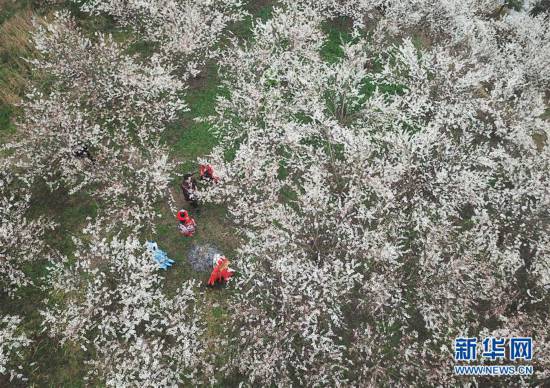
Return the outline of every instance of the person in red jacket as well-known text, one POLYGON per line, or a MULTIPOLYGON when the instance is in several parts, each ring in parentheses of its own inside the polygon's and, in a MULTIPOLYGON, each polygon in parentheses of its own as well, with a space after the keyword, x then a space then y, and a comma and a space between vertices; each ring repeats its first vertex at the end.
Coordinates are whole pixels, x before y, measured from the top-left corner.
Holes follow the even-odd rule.
POLYGON ((208 181, 212 181, 215 183, 217 183, 219 179, 220 178, 215 175, 212 165, 205 163, 207 164, 200 164, 199 167, 199 171, 200 179, 203 180, 208 181))
POLYGON ((213 268, 212 272, 208 281, 208 285, 213 286, 217 283, 220 284, 224 284, 234 275, 235 271, 229 267, 230 261, 224 256, 218 255, 220 256, 215 257, 213 261, 213 268))
POLYGON ((178 211, 177 216, 178 220, 180 221, 178 227, 179 230, 184 236, 189 237, 193 236, 196 230, 196 223, 194 219, 190 216, 186 210, 182 209, 182 210, 178 211))

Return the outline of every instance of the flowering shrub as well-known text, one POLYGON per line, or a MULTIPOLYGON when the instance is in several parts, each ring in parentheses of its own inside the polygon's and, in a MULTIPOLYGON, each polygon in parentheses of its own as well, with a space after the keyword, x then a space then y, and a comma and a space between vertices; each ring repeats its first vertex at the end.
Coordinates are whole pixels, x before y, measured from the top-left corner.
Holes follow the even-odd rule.
POLYGON ((166 124, 175 119, 177 112, 186 108, 179 94, 184 88, 182 83, 170 75, 171 70, 160 64, 156 56, 148 63, 138 62, 124 53, 124 47, 107 36, 99 34, 93 42, 82 34, 70 18, 62 12, 54 24, 39 28, 35 36, 36 45, 44 57, 33 62, 36 70, 46 73, 52 78, 49 95, 34 90, 25 106, 27 118, 19 130, 27 137, 12 147, 23 154, 24 149, 31 150, 27 168, 54 188, 66 186, 72 194, 85 188, 94 190, 97 196, 120 207, 137 206, 147 215, 151 213, 154 201, 163 195, 174 165, 165 146, 159 144, 159 137, 166 124))
MULTIPOLYGON (((220 184, 211 188, 205 197, 227 205, 246 243, 240 250, 238 265, 243 272, 234 304, 234 327, 243 334, 234 342, 240 349, 235 365, 254 383, 321 385, 352 383, 375 385, 383 381, 401 384, 453 384, 451 342, 454 337, 498 328, 519 334, 524 329, 545 347, 547 339, 537 329, 547 318, 541 303, 549 300, 548 263, 549 239, 544 231, 548 202, 548 147, 535 139, 548 139, 549 124, 541 119, 547 82, 544 74, 549 50, 536 51, 536 45, 547 47, 548 30, 542 27, 543 19, 517 13, 494 19, 483 19, 477 9, 488 4, 461 5, 468 18, 457 18, 447 1, 440 8, 421 3, 418 20, 397 13, 413 3, 387 4, 374 41, 356 34, 352 42, 343 46, 344 57, 330 65, 319 57, 320 15, 299 6, 274 11, 273 19, 256 26, 251 47, 235 47, 223 57, 225 86, 232 96, 221 100, 215 121, 222 140, 211 156, 222 174, 220 184), (430 19, 431 36, 443 36, 442 42, 431 41, 429 47, 416 47, 409 38, 390 46, 381 29, 390 25, 402 34, 430 19), (529 310, 532 330, 514 324, 529 310), (502 42, 497 31, 509 30, 510 42, 502 42), (519 25, 530 25, 529 39, 537 44, 526 44, 527 32, 519 25)), ((537 360, 538 378, 544 378, 549 359, 542 357, 537 360)))
POLYGON ((112 16, 122 24, 142 34, 144 40, 156 43, 164 56, 166 56, 179 66, 185 65, 192 75, 198 71, 195 65, 213 53, 214 45, 221 37, 224 30, 230 24, 243 18, 245 13, 242 9, 242 0, 202 0, 180 1, 176 0, 143 2, 134 0, 129 1, 111 0, 93 0, 82 4, 81 9, 92 14, 105 13, 112 16), (186 58, 188 62, 181 61, 186 58))
POLYGON ((53 223, 43 218, 39 218, 32 221, 28 219, 27 214, 30 206, 32 181, 11 171, 13 165, 7 160, 0 160, 0 293, 5 293, 13 297, 18 289, 23 286, 29 286, 34 282, 24 273, 24 266, 35 261, 45 260, 49 258, 47 250, 42 237, 49 229, 53 229, 53 223))
MULTIPOLYGON (((113 386, 173 386, 238 382, 251 385, 352 386, 431 386, 488 383, 479 377, 457 379, 452 373, 455 336, 532 336, 535 344, 534 376, 517 380, 502 378, 502 384, 544 384, 550 369, 547 307, 550 302, 550 238, 548 233, 550 133, 547 117, 550 57, 548 16, 528 0, 522 7, 498 0, 396 1, 280 1, 268 19, 253 23, 252 36, 246 43, 228 35, 228 47, 219 44, 228 26, 245 15, 240 0, 140 1, 92 0, 78 3, 84 12, 110 15, 141 40, 153 45, 152 54, 136 57, 106 33, 87 36, 66 13, 57 13, 55 22, 38 28, 33 38, 40 55, 32 64, 45 82, 30 90, 16 139, 0 151, 0 280, 2 291, 14 297, 19 287, 33 285, 23 269, 29 261, 49 258, 43 235, 53 225, 37 216, 29 229, 33 182, 44 181, 52 188, 67 188, 71 194, 86 191, 102 204, 102 211, 73 239, 75 247, 51 261, 42 290, 48 297, 40 309, 43 330, 60 344, 81 350, 88 383, 113 386), (213 117, 197 117, 210 123, 220 143, 198 162, 211 163, 219 180, 202 186, 201 201, 224 205, 242 244, 232 258, 238 273, 225 290, 221 329, 201 321, 209 305, 194 281, 186 280, 175 290, 167 286, 144 242, 155 228, 159 201, 166 198, 173 213, 180 207, 166 191, 176 166, 162 140, 163 130, 185 110, 185 84, 208 58, 218 60, 222 88, 213 117), (347 38, 330 62, 323 53, 334 17, 343 17, 347 38)), ((8 315, 0 321, 0 374, 17 375, 13 366, 17 351, 30 342, 18 329, 22 319, 8 315)))
POLYGON ((203 350, 200 339, 203 331, 195 303, 195 286, 192 281, 183 283, 172 297, 162 291, 163 278, 158 271, 158 267, 147 248, 135 238, 114 237, 110 240, 104 238, 105 231, 95 225, 86 228, 86 240, 78 241, 74 265, 68 261, 53 263, 49 275, 49 288, 59 302, 50 304, 42 313, 44 324, 51 336, 58 339, 61 344, 69 342, 94 355, 89 362, 89 377, 97 377, 110 386, 132 385, 149 386, 171 386, 181 383, 183 378, 192 380, 203 350))
POLYGON ((0 318, 0 376, 9 373, 11 382, 14 378, 25 379, 23 375, 16 368, 12 366, 15 356, 18 356, 20 349, 27 346, 32 342, 25 336, 27 335, 18 332, 18 326, 21 322, 21 317, 7 315, 0 318))

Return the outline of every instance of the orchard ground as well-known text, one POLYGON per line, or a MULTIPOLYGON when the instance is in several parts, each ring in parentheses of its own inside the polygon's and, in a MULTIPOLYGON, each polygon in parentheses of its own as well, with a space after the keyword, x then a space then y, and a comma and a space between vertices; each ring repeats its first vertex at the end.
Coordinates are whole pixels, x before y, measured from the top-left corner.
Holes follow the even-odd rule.
MULTIPOLYGON (((172 158, 181 164, 173 174, 173 181, 165 198, 156 205, 159 215, 156 233, 145 238, 157 241, 159 245, 177 263, 165 273, 165 287, 168 294, 173 293, 183 280, 192 279, 205 283, 207 275, 194 272, 186 261, 186 256, 192 244, 206 243, 215 245, 231 259, 240 242, 233 232, 224 207, 205 204, 198 210, 189 209, 198 224, 198 231, 193 238, 184 238, 177 232, 175 216, 170 207, 168 198, 172 197, 178 207, 185 205, 179 186, 183 173, 197 170, 197 159, 208 154, 217 143, 208 123, 196 121, 215 113, 216 98, 226 92, 221 88, 216 61, 210 61, 196 78, 190 81, 184 96, 190 109, 182 114, 164 133, 163 142, 171 147, 172 158)), ((38 5, 31 1, 16 1, 0 0, 0 142, 6 142, 17 137, 15 122, 20 114, 18 102, 24 95, 27 83, 48 82, 38 74, 33 74, 23 58, 33 58, 34 52, 29 41, 33 18, 47 20, 55 9, 70 8, 82 28, 91 35, 95 31, 110 32, 117 40, 124 41, 132 38, 128 32, 117 29, 109 17, 91 17, 80 12, 73 3, 45 6, 38 5)), ((50 245, 65 256, 71 257, 73 251, 72 236, 79 236, 88 216, 93 218, 101 204, 85 193, 70 195, 63 191, 50 192, 46 186, 37 185, 34 190, 32 214, 45 214, 59 225, 47 238, 50 245)), ((44 334, 30 338, 34 341, 26 351, 28 384, 40 386, 85 386, 82 361, 94 355, 69 345, 61 346, 44 334)), ((216 334, 226 329, 228 295, 234 291, 230 287, 223 289, 213 289, 201 294, 203 299, 196 302, 206 306, 204 320, 207 324, 208 351, 217 352, 216 334)), ((34 333, 40 332, 40 319, 38 308, 44 301, 39 286, 19 290, 20 302, 15 303, 8 299, 0 299, 4 313, 18 313, 25 317, 24 326, 34 333)), ((322 47, 321 53, 326 62, 336 62, 342 55, 341 43, 351 40, 351 22, 343 17, 324 24, 328 39, 322 47)), ((247 7, 252 16, 230 26, 230 32, 244 43, 251 40, 251 28, 255 19, 267 20, 270 16, 274 1, 250 1, 247 7)), ((39 285, 47 269, 46 262, 32 264, 26 270, 39 285)), ((128 48, 131 53, 147 56, 156 49, 149 44, 137 41, 128 48)), ((430 44, 421 32, 412 33, 414 45, 421 46, 430 44)), ((399 93, 399 85, 382 85, 386 93, 399 93)), ((234 381, 221 380, 220 386, 229 385, 234 381)), ((368 83, 363 86, 367 90, 374 87, 368 83)), ((389 352, 392 344, 385 344, 389 352)), ((0 386, 8 383, 0 379, 0 386)), ((546 110, 546 117, 550 117, 550 111, 546 110)), ((222 40, 221 45, 228 44, 222 40)))

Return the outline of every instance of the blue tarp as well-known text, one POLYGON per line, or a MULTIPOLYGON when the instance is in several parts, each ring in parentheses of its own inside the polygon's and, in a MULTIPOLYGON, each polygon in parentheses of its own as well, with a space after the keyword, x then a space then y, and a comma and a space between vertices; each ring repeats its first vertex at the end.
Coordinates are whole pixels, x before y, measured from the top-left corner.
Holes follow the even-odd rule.
POLYGON ((164 269, 165 270, 170 267, 174 264, 174 260, 170 259, 164 251, 158 248, 157 242, 147 241, 146 245, 148 250, 153 253, 153 258, 158 265, 160 269, 164 269))

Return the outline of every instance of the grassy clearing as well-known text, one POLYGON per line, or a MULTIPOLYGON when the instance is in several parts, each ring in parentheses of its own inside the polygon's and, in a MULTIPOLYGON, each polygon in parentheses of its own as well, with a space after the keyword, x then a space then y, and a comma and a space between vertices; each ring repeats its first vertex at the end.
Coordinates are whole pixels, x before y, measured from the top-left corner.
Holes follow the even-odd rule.
MULTIPOLYGON (((177 279, 184 279, 196 276, 185 261, 185 257, 192 244, 210 243, 218 247, 230 257, 238 245, 238 241, 232 233, 230 223, 226 216, 226 212, 223 207, 212 205, 203 205, 198 209, 194 209, 186 205, 179 187, 181 176, 188 172, 198 172, 197 158, 206 156, 218 142, 211 130, 210 123, 195 120, 215 114, 216 97, 225 91, 221 89, 217 65, 211 61, 205 66, 197 77, 189 82, 189 88, 186 94, 186 101, 189 107, 188 111, 183 113, 178 121, 167 129, 163 137, 163 141, 170 146, 175 160, 181 162, 181 169, 176 173, 176 177, 170 189, 177 206, 184 206, 196 220, 198 224, 197 234, 192 239, 183 237, 176 231, 177 223, 174 215, 165 202, 159 208, 162 218, 158 226, 156 238, 160 245, 181 265, 181 269, 174 268, 167 272, 167 285, 177 286, 177 279)), ((270 17, 273 5, 272 1, 252 2, 248 8, 253 18, 260 18, 264 20, 270 17)), ((243 39, 251 39, 251 29, 253 22, 250 17, 229 27, 232 34, 243 39)))
MULTIPOLYGON (((177 230, 177 221, 166 203, 162 204, 159 210, 162 216, 157 227, 157 234, 153 237, 176 263, 166 274, 165 288, 168 294, 174 293, 182 282, 188 279, 198 279, 204 288, 209 274, 196 272, 191 268, 186 259, 187 253, 193 244, 212 244, 221 250, 227 257, 232 258, 240 242, 233 232, 225 207, 213 205, 203 205, 198 209, 187 206, 179 187, 181 177, 185 172, 198 171, 197 158, 207 155, 217 143, 209 123, 195 120, 199 118, 204 118, 215 114, 216 97, 224 92, 220 87, 220 81, 216 64, 208 63, 196 79, 191 81, 186 95, 189 111, 184 113, 178 122, 167 130, 163 140, 170 145, 174 158, 183 164, 170 190, 177 206, 184 206, 195 219, 198 225, 197 232, 193 238, 187 238, 180 235, 177 230)), ((203 320, 206 324, 205 338, 207 345, 207 357, 211 357, 216 353, 215 359, 221 364, 229 354, 221 355, 215 339, 226 327, 229 311, 228 298, 233 291, 231 288, 211 289, 205 288, 197 302, 202 308, 203 320)), ((251 40, 252 17, 230 26, 232 34, 242 40, 251 40)), ((264 20, 270 18, 273 2, 264 2, 248 8, 254 18, 258 17, 264 20)), ((222 385, 231 385, 232 381, 225 381, 222 385)))
POLYGON ((179 186, 182 174, 189 172, 198 172, 197 158, 208 154, 218 142, 211 132, 210 123, 198 122, 194 119, 212 115, 215 111, 216 97, 221 93, 216 65, 212 63, 205 67, 199 76, 191 82, 186 98, 190 110, 184 113, 178 122, 166 131, 164 141, 169 144, 175 160, 181 162, 181 169, 177 173, 169 192, 175 201, 176 206, 186 208, 195 219, 198 225, 196 234, 191 238, 181 236, 177 230, 177 220, 166 202, 160 204, 159 210, 162 216, 157 225, 157 233, 153 238, 177 264, 165 272, 165 289, 168 294, 175 293, 182 282, 191 279, 198 280, 204 290, 197 301, 203 314, 203 320, 206 324, 205 340, 207 341, 208 356, 212 356, 212 351, 218 351, 214 339, 224 328, 228 310, 227 299, 229 289, 207 289, 205 286, 209 273, 199 273, 193 270, 187 261, 187 254, 194 244, 211 244, 221 250, 227 257, 232 258, 239 242, 234 235, 224 207, 215 205, 205 204, 196 209, 188 205, 184 199, 179 186))

